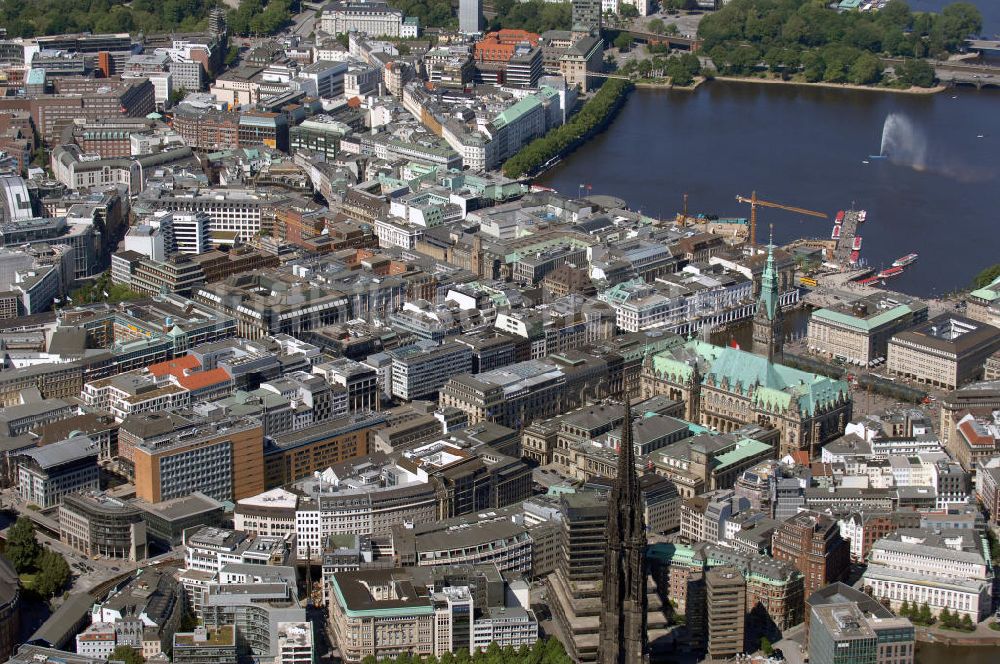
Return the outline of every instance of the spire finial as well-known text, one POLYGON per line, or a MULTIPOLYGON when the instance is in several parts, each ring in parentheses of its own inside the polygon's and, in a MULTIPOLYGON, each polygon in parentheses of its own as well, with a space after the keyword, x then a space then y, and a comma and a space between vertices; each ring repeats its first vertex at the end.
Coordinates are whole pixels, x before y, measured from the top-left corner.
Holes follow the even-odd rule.
POLYGON ((773 223, 769 225, 769 247, 773 247, 773 223))

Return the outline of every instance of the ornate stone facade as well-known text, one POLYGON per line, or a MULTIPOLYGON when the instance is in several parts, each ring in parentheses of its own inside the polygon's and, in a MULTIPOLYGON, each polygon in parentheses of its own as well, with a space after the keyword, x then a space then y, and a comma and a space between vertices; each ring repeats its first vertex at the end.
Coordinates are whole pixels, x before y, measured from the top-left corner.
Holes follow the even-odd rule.
POLYGON ((667 349, 645 357, 640 380, 640 394, 643 399, 662 394, 685 403, 684 419, 726 433, 750 423, 776 429, 779 434, 779 456, 798 450, 807 450, 814 458, 825 443, 841 435, 852 416, 852 402, 847 383, 775 363, 773 358, 782 348, 780 293, 781 277, 775 266, 773 246, 769 246, 767 259, 761 278, 761 292, 754 324, 754 346, 763 354, 757 355, 730 347, 722 347, 691 339, 681 346, 667 349))
POLYGON ((770 362, 766 358, 731 347, 722 347, 691 339, 683 346, 650 356, 645 362, 641 378, 641 398, 662 395, 685 402, 685 419, 724 433, 734 431, 748 422, 779 430, 779 456, 797 450, 807 450, 815 457, 824 443, 842 435, 852 415, 852 403, 847 383, 770 362))

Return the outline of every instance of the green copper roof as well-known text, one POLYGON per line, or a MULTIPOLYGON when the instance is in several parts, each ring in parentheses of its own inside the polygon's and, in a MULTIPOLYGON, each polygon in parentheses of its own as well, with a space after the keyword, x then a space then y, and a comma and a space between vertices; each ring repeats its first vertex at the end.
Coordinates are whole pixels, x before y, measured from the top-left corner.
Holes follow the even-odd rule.
POLYGON ((995 280, 985 287, 975 290, 970 293, 970 296, 973 297, 991 302, 997 299, 1000 299, 1000 275, 995 280))
POLYGON ((671 356, 657 355, 653 357, 652 365, 654 370, 657 374, 662 374, 671 379, 680 382, 684 382, 690 379, 693 372, 693 367, 685 361, 675 359, 671 356))
POLYGON ((682 544, 664 543, 657 543, 647 547, 646 556, 649 559, 654 559, 665 564, 683 564, 701 567, 702 563, 694 559, 695 553, 693 548, 682 544))
MULTIPOLYGON (((664 374, 668 377, 678 381, 685 381, 689 380, 694 370, 688 359, 676 357, 670 349, 654 355, 652 359, 652 365, 655 372, 664 374)), ((693 352, 701 361, 711 364, 717 357, 722 348, 699 340, 689 340, 679 347, 693 352)))
POLYGON ((403 180, 380 174, 378 177, 380 184, 383 188, 409 188, 409 183, 403 180))
POLYGON ((30 68, 25 78, 25 83, 29 85, 44 85, 46 77, 46 70, 41 68, 30 68))
POLYGON ((754 439, 746 438, 737 442, 736 447, 732 450, 716 457, 717 464, 716 469, 723 468, 727 466, 757 455, 768 452, 774 446, 754 439))
POLYGON ((632 289, 638 287, 642 288, 647 286, 646 281, 640 278, 627 280, 615 285, 603 292, 602 296, 608 303, 621 305, 628 301, 632 294, 632 289))
POLYGON ((839 398, 848 399, 848 386, 846 382, 770 362, 764 357, 731 347, 716 346, 702 341, 690 340, 680 348, 663 351, 653 356, 652 363, 654 371, 673 381, 682 382, 689 380, 694 372, 693 362, 696 357, 703 375, 702 383, 711 381, 733 392, 751 397, 753 404, 766 410, 787 410, 796 405, 803 414, 810 416, 826 405, 835 403, 839 398))
MULTIPOLYGON (((576 249, 586 249, 591 245, 579 238, 571 237, 560 237, 545 239, 518 249, 504 256, 505 263, 514 263, 520 260, 524 257, 537 253, 542 253, 550 249, 563 245, 568 245, 576 249)), ((530 235, 530 232, 524 235, 530 235)))
POLYGON ((769 244, 766 265, 762 275, 761 297, 758 306, 759 311, 762 307, 766 312, 768 320, 774 320, 778 306, 780 305, 780 296, 773 254, 773 244, 769 244))
POLYGON ((786 410, 791 403, 792 395, 780 390, 768 387, 761 387, 756 390, 752 401, 757 406, 759 406, 766 410, 786 410))
POLYGON ((536 96, 529 96, 517 102, 498 115, 493 121, 496 128, 500 128, 515 121, 535 108, 541 105, 541 101, 536 96))
POLYGON ((813 312, 812 317, 824 320, 868 332, 908 314, 912 313, 912 308, 904 303, 867 318, 864 318, 830 309, 821 309, 813 312))

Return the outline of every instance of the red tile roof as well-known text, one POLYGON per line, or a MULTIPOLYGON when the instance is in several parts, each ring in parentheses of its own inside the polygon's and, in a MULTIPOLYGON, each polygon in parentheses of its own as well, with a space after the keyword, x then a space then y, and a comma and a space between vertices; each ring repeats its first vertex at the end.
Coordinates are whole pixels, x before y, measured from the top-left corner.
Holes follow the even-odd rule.
POLYGON ((978 431, 972 420, 970 420, 960 423, 957 427, 970 446, 981 447, 994 447, 997 443, 991 435, 984 435, 978 431))
POLYGON ((832 467, 828 464, 818 461, 810 464, 809 463, 813 477, 827 477, 832 476, 832 467))
POLYGON ((150 365, 147 370, 153 375, 157 377, 162 377, 167 375, 182 376, 184 375, 185 370, 192 371, 202 368, 197 358, 188 354, 179 358, 150 365))
POLYGON ((796 465, 805 466, 810 466, 810 460, 808 451, 804 450, 791 451, 790 455, 792 459, 796 465))
POLYGON ((210 370, 192 373, 188 375, 175 376, 178 384, 189 390, 198 390, 232 380, 230 375, 223 367, 210 370))

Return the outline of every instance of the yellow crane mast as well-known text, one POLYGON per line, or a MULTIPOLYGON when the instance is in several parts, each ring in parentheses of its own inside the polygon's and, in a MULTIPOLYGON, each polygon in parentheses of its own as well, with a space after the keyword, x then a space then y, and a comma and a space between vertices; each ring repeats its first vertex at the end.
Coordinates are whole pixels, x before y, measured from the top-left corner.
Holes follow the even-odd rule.
POLYGON ((750 198, 739 195, 736 196, 736 200, 741 203, 750 203, 751 209, 749 231, 748 235, 750 240, 751 246, 756 246, 757 207, 760 206, 778 209, 826 219, 828 215, 824 213, 797 207, 785 205, 757 198, 756 191, 753 191, 750 198))

